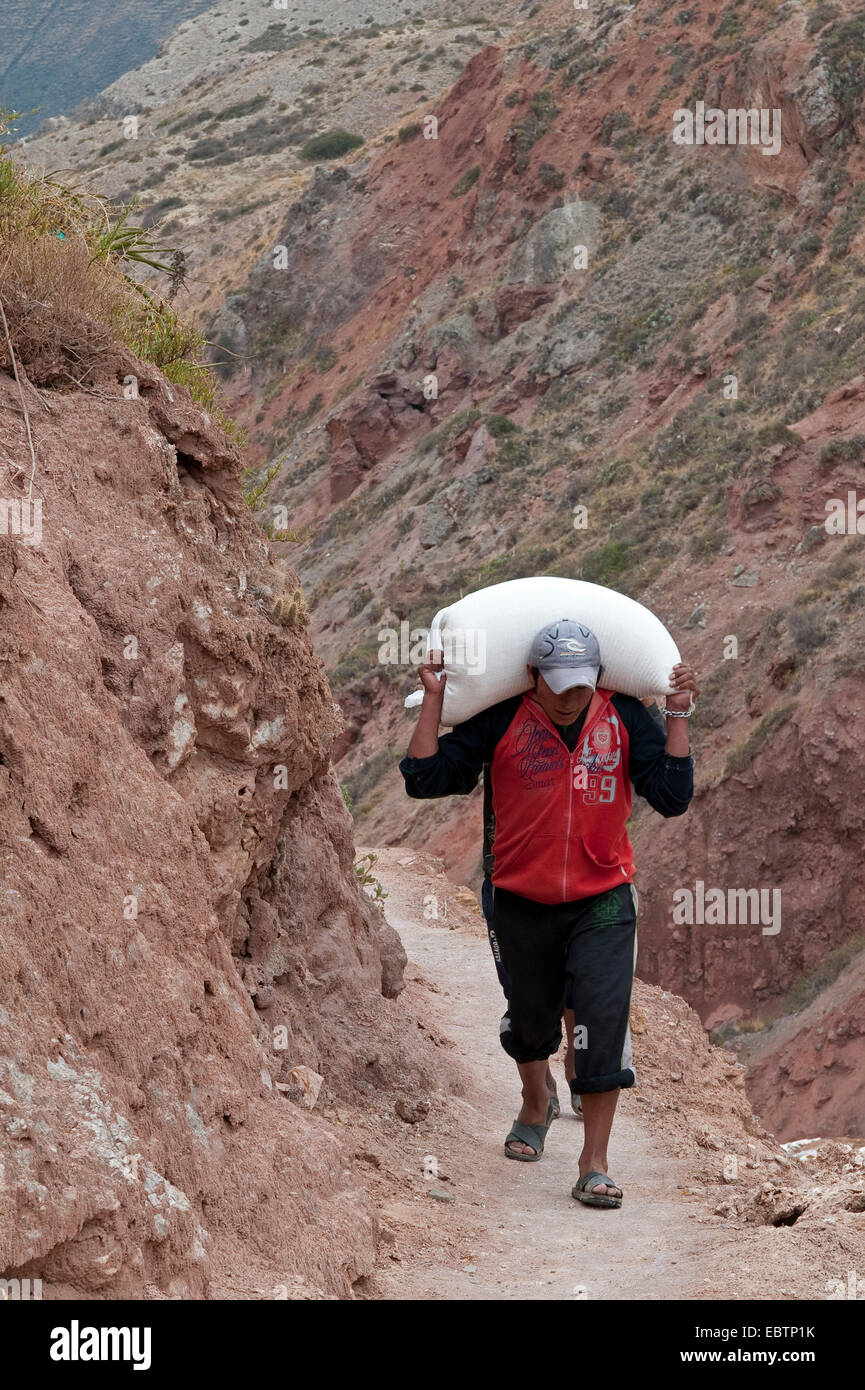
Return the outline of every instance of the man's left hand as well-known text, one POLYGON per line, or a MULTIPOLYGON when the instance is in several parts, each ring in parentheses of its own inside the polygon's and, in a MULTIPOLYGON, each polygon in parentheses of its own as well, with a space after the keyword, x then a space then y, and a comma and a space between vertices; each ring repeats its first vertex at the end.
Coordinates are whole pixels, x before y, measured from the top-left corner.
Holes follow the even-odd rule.
POLYGON ((679 662, 675 665, 670 675, 670 683, 673 688, 673 693, 665 695, 666 708, 676 710, 685 710, 690 707, 692 695, 695 699, 699 694, 695 671, 689 664, 679 662))

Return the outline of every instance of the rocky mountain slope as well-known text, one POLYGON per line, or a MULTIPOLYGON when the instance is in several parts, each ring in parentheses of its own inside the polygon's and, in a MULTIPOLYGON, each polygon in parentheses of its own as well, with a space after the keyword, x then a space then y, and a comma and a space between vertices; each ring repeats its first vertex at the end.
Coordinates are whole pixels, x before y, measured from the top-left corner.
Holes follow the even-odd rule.
MULTIPOLYGON (((480 799, 423 806, 406 802, 395 766, 409 735, 401 700, 411 685, 411 642, 441 606, 473 587, 527 573, 566 573, 622 588, 658 611, 703 676, 704 692, 693 730, 700 788, 687 818, 668 824, 639 809, 634 826, 642 894, 640 971, 690 1000, 707 1025, 731 1032, 760 1026, 793 1007, 829 957, 854 971, 862 892, 859 724, 865 640, 856 499, 863 494, 865 288, 862 157, 865 20, 855 6, 818 0, 667 10, 650 0, 596 12, 556 1, 507 7, 460 52, 456 7, 433 8, 421 28, 321 41, 296 33, 266 69, 248 69, 267 105, 225 120, 227 89, 202 85, 152 112, 137 183, 177 205, 232 401, 248 426, 251 457, 275 475, 263 511, 304 584, 315 637, 347 720, 334 752, 363 839, 443 852, 456 879, 477 878, 480 799), (781 930, 767 935, 760 923, 675 925, 673 891, 700 883, 721 888, 781 891, 781 930), (697 104, 780 113, 778 153, 747 145, 675 144, 673 112, 697 104), (386 63, 402 64, 413 45, 429 68, 413 101, 381 87, 386 63), (340 125, 366 142, 338 158, 302 158, 303 140, 340 125), (246 244, 214 235, 213 204, 237 213, 246 244), (826 532, 827 505, 853 494, 852 524, 826 532), (387 630, 407 636, 396 666, 378 660, 387 630), (246 190, 258 179, 262 206, 249 212, 246 190), (170 112, 178 144, 158 135, 170 112), (279 162, 257 148, 281 140, 279 162), (287 122, 298 142, 285 154, 287 122)), ((57 129, 33 157, 92 160, 110 125, 57 129)), ((865 1117, 847 1085, 826 1083, 820 1131, 865 1130, 865 1117)), ((130 152, 122 147, 100 161, 123 191, 130 152)), ((764 1087, 759 1112, 771 1123, 774 1086, 764 1087)), ((848 1006, 861 1037, 865 992, 848 1006)))
POLYGON ((0 460, 5 498, 26 505, 31 474, 39 524, 0 535, 0 848, 3 863, 0 928, 0 1269, 5 1277, 39 1276, 49 1297, 283 1296, 277 1286, 343 1297, 374 1266, 379 1237, 375 1209, 342 1131, 338 1105, 393 1115, 394 1101, 450 1074, 400 996, 405 957, 397 936, 361 891, 354 870, 350 819, 329 761, 341 720, 308 634, 295 574, 275 561, 241 494, 240 455, 205 410, 155 368, 118 345, 96 318, 67 314, 46 277, 38 299, 16 291, 5 255, 0 291, 10 337, 0 345, 0 460))
POLYGON ((825 970, 825 981, 818 978, 809 998, 795 1000, 796 1013, 782 1013, 775 1024, 756 1032, 743 1032, 732 1040, 736 1050, 749 1067, 749 1096, 759 1113, 772 1114, 777 1132, 787 1138, 810 1130, 823 1133, 858 1134, 861 1128, 861 1074, 865 1011, 865 961, 861 952, 833 979, 834 969, 825 970))
POLYGON ((249 6, 246 0, 225 0, 177 28, 164 42, 158 55, 112 83, 75 113, 47 121, 25 145, 26 156, 36 167, 73 170, 76 179, 120 200, 136 199, 145 224, 160 223, 166 241, 184 248, 189 288, 180 301, 186 313, 208 320, 273 244, 274 218, 311 180, 316 159, 303 154, 308 140, 334 128, 375 149, 385 141, 388 128, 412 120, 420 104, 452 83, 472 53, 500 32, 519 0, 505 0, 489 20, 468 0, 340 0, 293 0, 289 9, 249 6))

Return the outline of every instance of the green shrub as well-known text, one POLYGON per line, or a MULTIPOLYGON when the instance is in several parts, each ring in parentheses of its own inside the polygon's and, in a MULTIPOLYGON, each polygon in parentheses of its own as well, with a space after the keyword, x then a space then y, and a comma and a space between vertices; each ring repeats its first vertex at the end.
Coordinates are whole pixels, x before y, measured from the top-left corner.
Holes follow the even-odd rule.
POLYGON ((727 539, 727 535, 722 527, 710 525, 700 531, 693 534, 689 543, 689 553, 696 558, 708 558, 719 553, 727 539))
POLYGON ((712 35, 712 39, 733 39, 738 42, 743 25, 743 18, 732 9, 724 10, 721 21, 712 35))
POLYGON ((354 590, 348 604, 347 614, 350 618, 356 616, 373 600, 373 593, 369 586, 365 585, 360 585, 354 590))
POLYGON ((244 499, 248 507, 254 511, 262 509, 269 500, 269 490, 275 478, 279 475, 282 464, 282 459, 270 466, 259 476, 260 470, 255 468, 244 468, 242 484, 244 499))
POLYGON ((472 188, 479 178, 481 170, 479 165, 467 170, 453 186, 450 192, 449 196, 455 199, 463 196, 472 188))
POLYGON ((609 342, 610 354, 615 361, 629 362, 638 357, 644 357, 649 342, 658 332, 669 325, 670 315, 666 307, 657 300, 652 300, 639 314, 627 316, 616 316, 609 342))
POLYGON ((538 168, 538 179, 544 187, 552 191, 558 191, 562 189, 565 183, 566 177, 565 173, 549 163, 543 161, 538 168))
MULTIPOLYGON (((559 560, 556 547, 540 544, 514 548, 485 562, 478 566, 453 576, 449 587, 454 596, 444 601, 450 602, 462 594, 512 579, 533 575, 542 575, 550 572, 550 568, 559 560)), ((436 603, 436 607, 444 606, 436 603)))
POLYGON ((388 896, 380 881, 375 878, 371 871, 377 861, 378 856, 373 853, 367 853, 358 860, 354 867, 359 884, 364 889, 368 886, 373 887, 373 892, 370 896, 376 901, 383 901, 388 896))
POLYGON ((760 428, 755 435, 755 443, 760 450, 776 444, 790 445, 794 447, 801 447, 802 441, 801 437, 780 422, 774 422, 760 428))
POLYGON ((694 717, 698 727, 717 728, 723 725, 731 715, 731 701, 729 691, 729 685, 736 662, 733 658, 722 661, 703 683, 700 697, 694 717))
POLYGON ((840 216, 832 231, 830 239, 830 259, 835 260, 842 259, 848 254, 850 246, 865 213, 865 183, 859 183, 846 199, 840 216))
POLYGON ((512 471, 512 480, 519 485, 519 479, 512 470, 526 470, 532 461, 532 443, 519 428, 515 429, 500 436, 497 442, 497 451, 500 462, 512 471))
POLYGON ((865 455, 865 436, 858 435, 846 440, 833 440, 820 451, 819 462, 821 472, 831 471, 835 466, 844 463, 860 463, 865 455))
POLYGON ((308 161, 337 159, 364 144, 364 137, 338 128, 324 132, 307 141, 300 150, 301 158, 308 161))
POLYGON ((320 374, 326 373, 332 369, 338 361, 338 354, 332 346, 318 348, 314 355, 313 363, 316 372, 320 374))
POLYGON ((246 101, 231 105, 215 115, 214 120, 221 122, 235 120, 252 113, 267 103, 270 98, 270 93, 263 93, 256 96, 246 101))
POLYGON ((511 435, 517 432, 519 428, 508 416, 501 414, 495 414, 487 418, 486 425, 487 429, 493 438, 499 439, 507 435, 511 435))
POLYGON ((170 210, 183 205, 184 200, 178 196, 170 196, 160 200, 145 212, 142 217, 142 228, 147 229, 155 224, 170 210))
POLYGON ((516 149, 515 170, 519 173, 524 172, 528 166, 530 150, 537 141, 550 130, 553 122, 559 111, 555 104, 552 92, 547 88, 543 88, 533 94, 529 104, 529 112, 515 128, 514 139, 516 149))
POLYGON ((836 5, 829 3, 824 0, 818 0, 816 7, 809 17, 805 33, 810 37, 816 34, 829 23, 840 18, 841 12, 836 5))
POLYGON ((398 759, 399 755, 389 748, 384 748, 374 754, 354 772, 346 775, 344 784, 355 808, 355 819, 363 812, 363 803, 373 788, 398 759))
POLYGON ((457 412, 421 439, 415 447, 415 455, 422 456, 435 450, 445 451, 457 436, 477 422, 481 413, 477 408, 470 408, 457 412))
POLYGON ((795 708, 795 701, 790 701, 769 711, 751 732, 743 745, 731 752, 727 759, 724 771, 725 777, 744 770, 753 760, 759 750, 771 735, 789 719, 795 708))
POLYGON ((633 126, 632 119, 628 113, 621 111, 613 111, 606 114, 603 119, 601 126, 601 140, 603 144, 618 149, 632 150, 639 141, 639 137, 633 126))
MULTIPOLYGON (((215 113, 207 107, 199 111, 192 112, 182 117, 168 127, 168 134, 175 134, 193 126, 203 127, 206 122, 215 120, 215 113)), ((165 123, 160 121, 160 125, 165 123)))
POLYGON ((805 973, 796 980, 790 988, 785 998, 785 1007, 792 1011, 798 1011, 804 1008, 825 989, 832 984, 857 955, 865 949, 865 937, 858 932, 840 946, 829 952, 815 968, 805 973))
MULTIPOLYGON (((335 691, 341 689, 360 676, 366 675, 373 671, 386 674, 389 668, 378 663, 378 654, 381 644, 376 636, 363 639, 356 646, 345 653, 331 674, 331 683, 335 691)), ((352 786, 352 794, 355 795, 355 790, 352 786)), ((347 779, 350 786, 352 781, 347 779)))
POLYGON ((821 43, 818 53, 828 71, 831 90, 841 105, 848 122, 852 121, 861 107, 863 90, 865 86, 865 17, 859 14, 839 24, 833 24, 828 30, 826 39, 821 43))
POLYGON ((826 610, 811 608, 792 612, 788 615, 787 624, 797 653, 808 653, 825 644, 832 632, 833 626, 826 610))
MULTIPOLYGON (((270 204, 270 198, 264 198, 251 203, 241 204, 236 206, 216 209, 213 214, 215 221, 226 222, 248 214, 270 204)), ((221 248, 214 245, 212 249, 214 254, 221 248)))
MULTIPOLYGON (((854 674, 858 675, 865 670, 865 645, 860 641, 845 649, 839 656, 834 659, 832 666, 832 672, 833 678, 838 679, 854 674)), ((864 594, 860 589, 859 596, 860 602, 864 594)))
POLYGON ((228 151, 229 147, 225 140, 214 137, 203 137, 190 146, 187 156, 190 161, 197 162, 214 159, 224 156, 228 151))
POLYGON ((269 24, 264 32, 252 39, 243 46, 246 52, 279 52, 289 50, 302 44, 307 36, 287 33, 285 22, 280 21, 269 24))
POLYGON ((635 557, 635 550, 626 541, 611 539, 588 555, 582 565, 580 577, 586 581, 616 588, 617 581, 630 569, 635 557))

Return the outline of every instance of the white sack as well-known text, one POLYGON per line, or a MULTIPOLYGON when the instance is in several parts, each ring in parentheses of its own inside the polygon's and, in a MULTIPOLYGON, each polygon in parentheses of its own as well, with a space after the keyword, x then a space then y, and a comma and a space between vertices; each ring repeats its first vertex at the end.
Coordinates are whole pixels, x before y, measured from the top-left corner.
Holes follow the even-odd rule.
MULTIPOLYGON (((669 673, 680 658, 675 642, 660 620, 641 604, 609 588, 578 580, 552 577, 529 577, 487 587, 468 595, 436 614, 431 627, 426 651, 444 651, 444 670, 447 675, 441 722, 452 727, 494 704, 531 688, 526 668, 533 637, 546 625, 563 618, 583 623, 597 635, 603 660, 598 685, 640 698, 670 693, 669 673)), ((407 696, 406 708, 421 703, 422 691, 407 696)))

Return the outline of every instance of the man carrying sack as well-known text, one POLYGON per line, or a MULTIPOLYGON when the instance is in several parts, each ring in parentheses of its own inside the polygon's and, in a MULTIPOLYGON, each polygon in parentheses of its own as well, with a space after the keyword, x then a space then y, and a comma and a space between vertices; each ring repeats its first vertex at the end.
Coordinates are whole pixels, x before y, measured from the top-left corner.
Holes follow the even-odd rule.
POLYGON ((500 1033, 503 1048, 516 1062, 522 1085, 523 1107, 505 1141, 505 1156, 525 1162, 539 1161, 557 1107, 548 1085, 548 1060, 560 1047, 562 1008, 573 1009, 575 1043, 573 1092, 581 1097, 585 1130, 574 1197, 591 1206, 620 1207, 623 1193, 607 1174, 607 1148, 620 1088, 635 1084, 628 1020, 637 942, 633 854, 626 827, 632 804, 631 784, 664 817, 684 814, 693 794, 693 767, 686 724, 698 692, 693 669, 679 662, 669 677, 674 692, 666 697, 666 736, 639 700, 597 686, 602 657, 595 634, 579 622, 561 619, 535 636, 527 668, 533 689, 492 706, 438 737, 445 682, 440 652, 419 668, 424 694, 420 716, 400 768, 410 797, 422 798, 471 793, 485 764, 490 768, 494 822, 492 927, 507 984, 509 1026, 500 1033))

